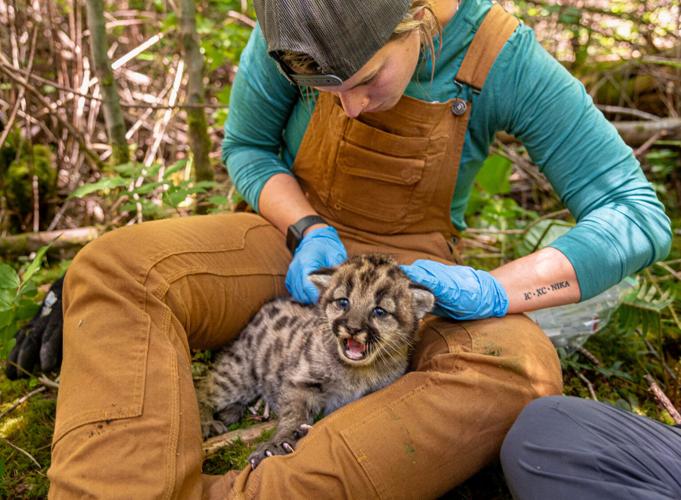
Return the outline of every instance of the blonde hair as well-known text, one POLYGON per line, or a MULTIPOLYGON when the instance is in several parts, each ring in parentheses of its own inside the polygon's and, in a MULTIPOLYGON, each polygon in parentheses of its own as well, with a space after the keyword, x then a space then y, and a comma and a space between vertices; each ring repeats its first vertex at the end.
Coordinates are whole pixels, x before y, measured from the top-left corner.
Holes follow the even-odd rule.
MULTIPOLYGON (((412 0, 412 4, 403 18, 393 31, 389 41, 397 40, 406 36, 416 30, 420 32, 421 51, 430 56, 433 63, 432 67, 434 72, 436 53, 433 41, 435 34, 441 35, 441 27, 432 9, 432 0, 412 0)), ((317 74, 321 71, 318 63, 308 54, 290 51, 282 51, 279 55, 285 64, 298 74, 317 74)))

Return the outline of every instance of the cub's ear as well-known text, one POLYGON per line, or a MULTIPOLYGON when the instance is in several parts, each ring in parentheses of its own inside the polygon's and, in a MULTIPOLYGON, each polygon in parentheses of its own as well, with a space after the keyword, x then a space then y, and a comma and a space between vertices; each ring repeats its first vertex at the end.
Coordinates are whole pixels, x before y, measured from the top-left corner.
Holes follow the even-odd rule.
POLYGON ((321 294, 323 294, 329 286, 332 276, 335 271, 335 268, 323 268, 318 270, 314 271, 308 275, 309 280, 318 288, 321 294))
POLYGON ((435 303, 435 298, 431 291, 423 286, 412 283, 409 286, 416 316, 420 319, 424 317, 427 313, 431 311, 435 303))

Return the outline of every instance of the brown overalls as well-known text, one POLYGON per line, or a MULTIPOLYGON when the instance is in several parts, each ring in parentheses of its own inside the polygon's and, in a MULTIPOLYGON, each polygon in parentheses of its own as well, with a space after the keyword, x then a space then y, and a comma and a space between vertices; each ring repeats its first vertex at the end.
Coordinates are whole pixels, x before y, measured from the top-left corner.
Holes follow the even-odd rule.
MULTIPOLYGON (((268 458, 256 470, 211 477, 201 475, 201 441, 198 410, 191 375, 190 348, 214 347, 233 339, 264 302, 285 292, 284 279, 291 258, 281 234, 263 218, 252 214, 226 214, 156 221, 113 231, 82 249, 69 270, 64 289, 64 353, 51 467, 51 498, 316 498, 432 498, 444 493, 496 458, 504 435, 523 406, 533 398, 561 392, 560 366, 552 345, 537 326, 523 315, 467 322, 428 317, 413 359, 412 371, 387 388, 344 407, 318 422, 291 455, 268 458)), ((404 96, 393 110, 348 119, 330 94, 321 93, 293 169, 315 209, 337 228, 350 255, 375 251, 394 254, 401 263, 424 257, 450 263, 455 260, 449 209, 472 103, 468 102, 427 103, 404 96)), ((518 23, 496 5, 481 24, 456 79, 480 90, 497 54, 518 23)))

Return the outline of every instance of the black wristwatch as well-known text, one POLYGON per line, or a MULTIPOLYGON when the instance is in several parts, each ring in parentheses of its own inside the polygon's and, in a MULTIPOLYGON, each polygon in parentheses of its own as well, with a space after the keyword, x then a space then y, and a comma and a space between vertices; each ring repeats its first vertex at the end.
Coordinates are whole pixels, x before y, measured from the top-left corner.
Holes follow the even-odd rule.
POLYGON ((304 231, 314 224, 326 224, 326 221, 321 217, 317 215, 310 215, 302 218, 295 223, 289 226, 287 230, 286 240, 286 244, 292 255, 302 239, 304 231))

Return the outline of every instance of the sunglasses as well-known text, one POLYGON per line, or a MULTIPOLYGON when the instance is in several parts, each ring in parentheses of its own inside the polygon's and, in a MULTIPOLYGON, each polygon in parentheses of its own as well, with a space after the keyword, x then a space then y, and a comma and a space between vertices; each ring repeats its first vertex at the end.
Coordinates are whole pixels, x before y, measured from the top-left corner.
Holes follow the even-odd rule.
POLYGON ((273 51, 269 53, 277 64, 282 74, 294 85, 310 87, 335 87, 343 85, 343 80, 338 76, 331 74, 321 74, 317 75, 301 74, 296 73, 281 57, 278 51, 273 51))

